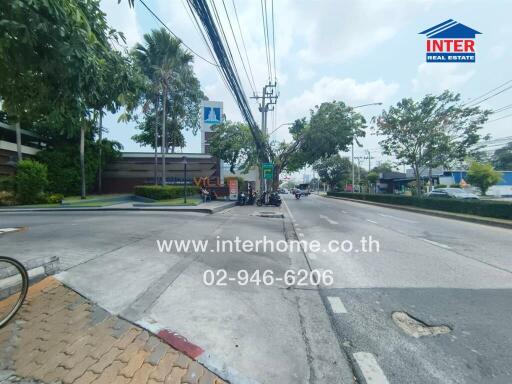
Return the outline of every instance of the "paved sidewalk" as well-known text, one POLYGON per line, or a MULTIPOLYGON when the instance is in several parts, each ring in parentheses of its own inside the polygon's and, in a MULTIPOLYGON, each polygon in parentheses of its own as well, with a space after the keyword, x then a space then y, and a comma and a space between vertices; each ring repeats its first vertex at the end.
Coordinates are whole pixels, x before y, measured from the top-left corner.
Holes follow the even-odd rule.
MULTIPOLYGON (((0 330, 0 383, 51 383, 78 384, 143 383, 160 384, 220 384, 225 382, 184 354, 175 350, 163 341, 144 330, 110 314, 64 286, 54 278, 48 277, 30 288, 27 300, 14 319, 5 327, 0 330)), ((0 305, 6 305, 7 298, 0 305)))

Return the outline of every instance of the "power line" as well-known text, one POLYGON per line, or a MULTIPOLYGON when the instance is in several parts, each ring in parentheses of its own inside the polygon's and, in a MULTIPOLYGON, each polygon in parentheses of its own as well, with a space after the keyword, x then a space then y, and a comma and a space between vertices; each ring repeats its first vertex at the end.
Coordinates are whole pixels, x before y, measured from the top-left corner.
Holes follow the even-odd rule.
POLYGON ((276 53, 275 34, 275 29, 274 10, 274 0, 271 0, 271 8, 272 14, 271 12, 272 18, 272 34, 273 52, 273 56, 274 76, 274 80, 276 83, 277 79, 277 75, 276 58, 276 53))
MULTIPOLYGON (((466 103, 462 105, 465 106, 473 104, 477 105, 489 99, 490 98, 496 96, 491 96, 483 100, 479 101, 475 104, 476 101, 486 96, 495 91, 512 82, 512 80, 509 80, 504 83, 495 88, 494 88, 480 96, 466 103)), ((510 87, 506 89, 496 94, 496 95, 505 91, 506 90, 512 88, 510 87)))
POLYGON ((256 93, 255 90, 255 85, 253 86, 252 82, 251 84, 251 79, 249 75, 245 64, 241 53, 239 47, 233 28, 230 20, 226 5, 224 0, 222 0, 222 2, 227 18, 235 43, 240 59, 242 63, 243 68, 250 86, 254 94, 256 93))
POLYGON ((503 107, 497 109, 492 112, 493 114, 502 112, 503 111, 507 110, 511 108, 512 108, 512 104, 508 104, 510 105, 507 105, 503 107))
POLYGON ((139 0, 142 5, 147 9, 156 20, 170 32, 170 34, 180 41, 183 45, 195 55, 206 62, 214 66, 218 66, 217 64, 210 61, 202 56, 196 52, 189 46, 170 29, 153 11, 143 0, 139 0))
POLYGON ((271 75, 272 73, 270 60, 269 45, 268 26, 267 22, 266 9, 266 0, 260 0, 261 6, 262 15, 262 19, 264 38, 267 64, 268 76, 269 83, 270 81, 271 83, 271 75))
POLYGON ((256 84, 255 83, 251 65, 250 62, 247 51, 243 34, 242 30, 240 26, 238 15, 235 3, 235 0, 232 0, 232 4, 234 9, 235 15, 243 46, 247 63, 248 63, 249 70, 254 88, 256 88, 256 84))
POLYGON ((488 122, 486 123, 498 121, 509 117, 512 117, 512 114, 507 114, 509 115, 502 116, 502 117, 486 121, 488 122))

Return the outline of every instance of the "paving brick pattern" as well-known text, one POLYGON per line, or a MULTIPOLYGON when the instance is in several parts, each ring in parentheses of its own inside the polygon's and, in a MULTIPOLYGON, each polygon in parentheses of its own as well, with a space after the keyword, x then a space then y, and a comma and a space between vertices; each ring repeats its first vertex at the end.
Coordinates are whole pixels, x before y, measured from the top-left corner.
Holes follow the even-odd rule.
MULTIPOLYGON (((0 383, 43 383, 88 384, 133 383, 168 384, 225 384, 225 382, 199 364, 182 353, 175 350, 157 337, 140 328, 110 314, 89 302, 73 291, 65 287, 54 278, 49 277, 31 287, 26 302, 13 320, 5 327, 0 330, 0 383)), ((7 303, 0 301, 0 306, 7 303)))

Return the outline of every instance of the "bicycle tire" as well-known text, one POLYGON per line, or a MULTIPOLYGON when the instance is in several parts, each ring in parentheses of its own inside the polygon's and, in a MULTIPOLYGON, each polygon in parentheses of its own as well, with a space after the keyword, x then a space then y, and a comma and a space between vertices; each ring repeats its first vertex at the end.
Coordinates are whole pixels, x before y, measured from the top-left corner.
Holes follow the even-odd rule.
POLYGON ((13 307, 5 317, 0 319, 0 328, 7 324, 15 315, 22 305, 26 297, 28 291, 29 283, 29 278, 28 273, 25 267, 18 261, 10 257, 0 256, 0 262, 4 262, 10 264, 15 267, 17 271, 21 274, 22 279, 22 283, 21 292, 19 297, 16 303, 13 307))

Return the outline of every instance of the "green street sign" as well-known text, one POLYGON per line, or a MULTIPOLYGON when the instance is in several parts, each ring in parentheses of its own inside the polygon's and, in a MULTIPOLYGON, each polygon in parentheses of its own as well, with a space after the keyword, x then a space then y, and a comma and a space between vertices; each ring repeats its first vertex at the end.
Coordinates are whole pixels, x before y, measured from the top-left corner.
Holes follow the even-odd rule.
POLYGON ((272 180, 273 178, 273 163, 262 163, 262 166, 263 178, 266 179, 272 180))

